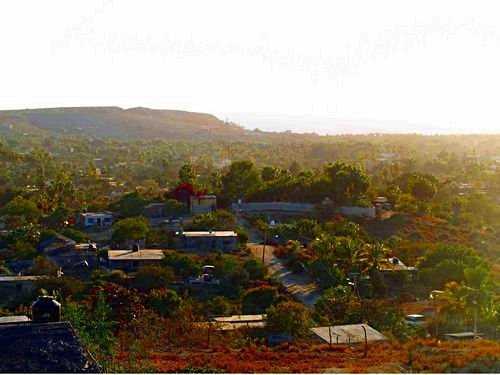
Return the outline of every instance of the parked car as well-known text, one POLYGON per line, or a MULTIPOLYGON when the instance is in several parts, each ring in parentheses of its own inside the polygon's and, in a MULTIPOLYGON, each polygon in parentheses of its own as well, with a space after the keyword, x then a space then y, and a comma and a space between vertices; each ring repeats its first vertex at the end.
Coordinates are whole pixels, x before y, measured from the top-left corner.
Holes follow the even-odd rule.
POLYGON ((418 327, 425 326, 427 322, 425 316, 424 316, 420 314, 410 314, 405 317, 404 322, 406 324, 412 327, 418 327))

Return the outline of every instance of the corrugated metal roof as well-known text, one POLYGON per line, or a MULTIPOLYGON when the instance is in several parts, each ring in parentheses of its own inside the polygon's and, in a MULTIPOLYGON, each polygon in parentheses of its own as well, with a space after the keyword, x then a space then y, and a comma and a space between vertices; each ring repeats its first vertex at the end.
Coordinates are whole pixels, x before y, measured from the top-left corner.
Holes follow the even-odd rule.
POLYGON ((215 329, 224 331, 228 330, 232 330, 244 328, 263 328, 265 325, 263 319, 265 315, 259 314, 254 315, 235 315, 227 317, 214 317, 212 322, 203 322, 197 323, 200 328, 208 329, 210 324, 215 329))
POLYGON ((12 282, 31 281, 35 281, 41 279, 45 279, 49 277, 45 275, 31 275, 23 276, 13 275, 9 275, 7 276, 0 276, 0 282, 12 282))
POLYGON ((40 323, 28 323, 17 323, 0 325, 0 373, 102 373, 102 369, 82 344, 77 333, 68 322, 40 323))
POLYGON ((26 316, 7 316, 3 317, 0 317, 0 324, 6 324, 17 323, 28 322, 31 320, 26 316))
POLYGON ((160 260, 164 258, 163 250, 159 249, 143 249, 138 251, 133 252, 132 250, 108 250, 108 260, 115 260, 160 260))
POLYGON ((88 217, 86 216, 93 217, 109 216, 113 216, 113 214, 112 213, 108 211, 103 211, 105 212, 88 212, 78 213, 83 217, 88 217))
POLYGON ((233 237, 238 235, 233 231, 185 231, 181 233, 186 237, 233 237))
POLYGON ((263 328, 264 326, 263 317, 266 315, 259 314, 254 315, 235 315, 227 317, 214 317, 215 322, 216 320, 217 329, 222 330, 232 330, 242 328, 263 328))
POLYGON ((366 329, 366 333, 367 341, 388 341, 387 337, 366 324, 355 324, 351 325, 345 325, 331 326, 317 327, 311 328, 312 332, 316 334, 320 338, 329 344, 331 336, 331 343, 353 344, 358 343, 363 343, 365 340, 365 335, 363 327, 366 329))
POLYGON ((224 331, 239 329, 244 328, 263 328, 264 326, 264 322, 243 322, 239 323, 216 323, 217 327, 217 329, 224 331))
POLYGON ((265 315, 261 314, 257 314, 253 315, 234 315, 227 317, 214 317, 213 319, 218 322, 232 323, 236 323, 257 322, 262 322, 265 315))

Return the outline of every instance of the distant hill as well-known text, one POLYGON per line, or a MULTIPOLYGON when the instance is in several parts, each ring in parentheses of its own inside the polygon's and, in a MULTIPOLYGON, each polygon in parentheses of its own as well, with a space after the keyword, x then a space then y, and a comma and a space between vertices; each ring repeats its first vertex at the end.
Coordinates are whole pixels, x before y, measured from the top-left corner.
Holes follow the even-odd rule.
POLYGON ((64 108, 9 110, 0 111, 0 128, 21 130, 26 133, 44 134, 53 133, 73 135, 82 134, 103 138, 136 139, 186 139, 199 140, 222 139, 236 140, 244 136, 248 131, 235 124, 222 121, 210 114, 171 110, 158 110, 143 108, 122 109, 117 107, 77 107, 75 108, 64 108))

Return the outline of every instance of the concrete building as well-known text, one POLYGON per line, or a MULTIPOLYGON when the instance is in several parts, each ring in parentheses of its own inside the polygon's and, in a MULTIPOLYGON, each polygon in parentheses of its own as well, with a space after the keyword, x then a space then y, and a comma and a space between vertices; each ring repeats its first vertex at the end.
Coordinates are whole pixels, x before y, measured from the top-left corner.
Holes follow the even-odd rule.
POLYGON ((129 250, 109 250, 108 253, 109 269, 113 270, 116 269, 120 269, 127 272, 135 271, 141 267, 148 265, 154 265, 159 266, 162 259, 164 259, 164 255, 163 250, 153 249, 144 249, 135 251, 129 250))
POLYGON ((104 212, 99 212, 79 213, 76 218, 76 225, 81 228, 86 228, 106 226, 111 226, 113 223, 113 213, 106 211, 104 212))
POLYGON ((207 213, 216 211, 217 207, 217 200, 215 195, 196 195, 190 197, 190 206, 191 214, 207 213))
POLYGON ((237 234, 233 231, 177 231, 178 241, 178 247, 185 250, 206 251, 210 251, 221 250, 227 252, 236 250, 237 240, 237 234))

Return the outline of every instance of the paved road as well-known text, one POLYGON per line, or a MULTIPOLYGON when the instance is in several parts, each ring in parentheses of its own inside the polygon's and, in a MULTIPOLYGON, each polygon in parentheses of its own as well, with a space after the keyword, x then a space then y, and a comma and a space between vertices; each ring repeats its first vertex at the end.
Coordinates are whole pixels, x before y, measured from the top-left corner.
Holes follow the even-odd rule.
MULTIPOLYGON (((265 251, 265 261, 268 267, 268 271, 269 275, 278 277, 287 291, 289 293, 297 299, 303 302, 308 308, 312 307, 315 300, 322 293, 317 284, 310 281, 307 273, 300 273, 302 274, 293 273, 285 264, 286 260, 278 258, 274 254, 274 247, 266 244, 265 251)), ((260 259, 262 258, 263 245, 254 243, 250 243, 248 244, 254 255, 260 259)))
POLYGON ((279 258, 274 255, 274 247, 269 245, 262 246, 263 239, 262 235, 255 230, 244 218, 238 217, 238 224, 244 227, 248 234, 248 245, 252 252, 258 259, 262 259, 262 252, 265 251, 264 259, 268 267, 268 271, 269 275, 276 275, 280 280, 288 292, 303 303, 310 308, 313 304, 315 300, 322 292, 316 283, 310 282, 307 274, 294 274, 285 264, 285 260, 279 258))

